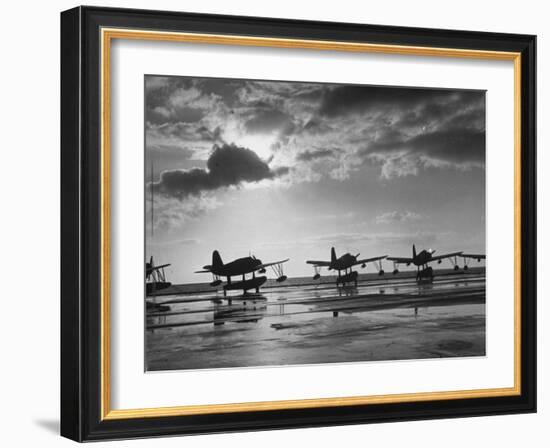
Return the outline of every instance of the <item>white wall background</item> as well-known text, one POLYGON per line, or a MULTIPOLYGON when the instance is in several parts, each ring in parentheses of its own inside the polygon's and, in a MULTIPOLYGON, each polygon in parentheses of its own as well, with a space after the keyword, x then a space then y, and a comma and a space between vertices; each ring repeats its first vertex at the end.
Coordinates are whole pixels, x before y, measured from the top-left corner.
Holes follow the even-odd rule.
MULTIPOLYGON (((0 222, 0 271, 3 275, 0 337, 2 352, 0 372, 0 440, 3 446, 67 446, 73 442, 58 437, 59 391, 59 54, 59 12, 79 4, 71 1, 20 1, 2 4, 0 90, 1 167, 0 185, 2 210, 0 222)), ((463 0, 454 2, 397 0, 373 3, 344 0, 333 2, 282 0, 263 2, 251 0, 202 0, 112 1, 86 2, 97 5, 320 20, 538 34, 538 82, 539 306, 539 413, 534 415, 491 417, 235 434, 118 442, 117 446, 156 447, 180 446, 204 447, 222 443, 224 447, 289 446, 312 444, 323 447, 344 444, 382 446, 462 447, 492 445, 501 448, 522 445, 547 446, 550 436, 550 393, 545 380, 548 371, 550 332, 542 323, 549 318, 544 301, 550 287, 550 267, 542 258, 550 249, 550 238, 544 230, 550 223, 550 209, 545 194, 550 188, 550 176, 544 175, 550 167, 550 158, 544 151, 546 132, 545 125, 550 119, 547 82, 550 57, 547 41, 550 37, 550 9, 541 0, 495 1, 463 0)))

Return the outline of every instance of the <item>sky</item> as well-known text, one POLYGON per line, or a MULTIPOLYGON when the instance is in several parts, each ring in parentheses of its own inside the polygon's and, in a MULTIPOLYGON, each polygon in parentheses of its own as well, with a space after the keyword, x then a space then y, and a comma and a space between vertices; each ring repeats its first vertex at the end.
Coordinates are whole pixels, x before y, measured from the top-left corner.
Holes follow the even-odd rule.
MULTIPOLYGON (((153 255, 156 264, 172 263, 166 274, 172 283, 210 282, 208 275, 193 272, 210 263, 213 250, 218 249, 224 262, 252 254, 264 262, 291 258, 284 268, 289 278, 314 274, 305 259, 330 260, 330 248, 334 246, 338 256, 346 252, 363 256, 411 256, 412 246, 435 249, 438 255, 452 250, 485 254, 485 91, 255 80, 145 76, 145 151, 146 257, 153 255)), ((394 267, 386 261, 384 269, 390 272, 394 267)), ((359 272, 375 272, 373 265, 359 272)))

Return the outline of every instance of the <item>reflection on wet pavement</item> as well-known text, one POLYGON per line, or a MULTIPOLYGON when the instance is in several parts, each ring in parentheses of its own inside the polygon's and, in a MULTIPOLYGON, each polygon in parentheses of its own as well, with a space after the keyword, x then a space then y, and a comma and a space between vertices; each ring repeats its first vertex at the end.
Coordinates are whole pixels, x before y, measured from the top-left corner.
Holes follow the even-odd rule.
POLYGON ((203 292, 156 297, 154 303, 165 305, 160 312, 152 308, 147 311, 146 349, 148 370, 190 369, 383 360, 396 359, 415 359, 460 356, 483 356, 485 352, 485 274, 471 274, 436 278, 433 284, 418 286, 413 279, 401 278, 359 282, 358 287, 339 288, 327 283, 265 288, 258 294, 234 295, 224 298, 222 293, 203 292))

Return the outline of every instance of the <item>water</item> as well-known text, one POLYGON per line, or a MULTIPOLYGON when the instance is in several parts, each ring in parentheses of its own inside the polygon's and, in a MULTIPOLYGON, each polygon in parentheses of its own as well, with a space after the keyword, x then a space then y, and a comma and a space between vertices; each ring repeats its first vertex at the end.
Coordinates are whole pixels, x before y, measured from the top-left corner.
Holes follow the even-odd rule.
POLYGON ((233 291, 225 299, 222 292, 212 292, 204 285, 186 285, 175 288, 176 294, 154 297, 155 303, 169 306, 167 311, 147 311, 146 358, 148 370, 194 369, 344 362, 372 361, 485 355, 485 274, 483 268, 467 273, 439 273, 432 284, 419 286, 409 274, 394 276, 362 276, 357 287, 338 288, 326 279, 321 283, 306 279, 291 279, 283 285, 271 282, 257 294, 244 295, 233 291))

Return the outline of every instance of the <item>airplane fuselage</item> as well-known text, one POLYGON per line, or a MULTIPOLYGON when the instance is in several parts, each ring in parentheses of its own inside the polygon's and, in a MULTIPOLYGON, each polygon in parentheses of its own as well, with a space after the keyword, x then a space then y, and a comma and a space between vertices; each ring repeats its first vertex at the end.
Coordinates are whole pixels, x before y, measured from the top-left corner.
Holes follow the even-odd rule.
POLYGON ((257 276, 256 271, 260 274, 266 274, 266 267, 271 267, 278 276, 275 280, 280 283, 285 281, 287 278, 283 273, 282 264, 287 262, 289 259, 263 264, 261 260, 253 256, 250 256, 237 259, 228 263, 224 263, 218 251, 214 250, 212 254, 212 264, 203 266, 203 270, 197 271, 195 273, 209 273, 213 274, 213 280, 209 286, 216 287, 222 284, 221 277, 225 277, 227 282, 223 287, 224 296, 226 296, 228 290, 233 290, 242 289, 245 294, 250 290, 255 289, 258 294, 260 288, 267 280, 267 276, 257 276), (252 273, 252 278, 247 279, 246 274, 252 273), (232 277, 241 277, 243 278, 232 281, 232 277))
POLYGON ((254 272, 258 270, 258 266, 262 264, 261 260, 251 257, 243 257, 228 263, 221 266, 212 266, 211 270, 214 275, 226 277, 237 276, 246 274, 254 272))
POLYGON ((432 259, 432 254, 426 250, 422 250, 421 252, 416 255, 413 259, 413 264, 416 266, 423 266, 430 262, 432 259))
POLYGON ((357 259, 357 257, 352 255, 348 253, 346 253, 330 263, 329 269, 341 271, 339 270, 345 270, 352 267, 356 263, 357 259))

